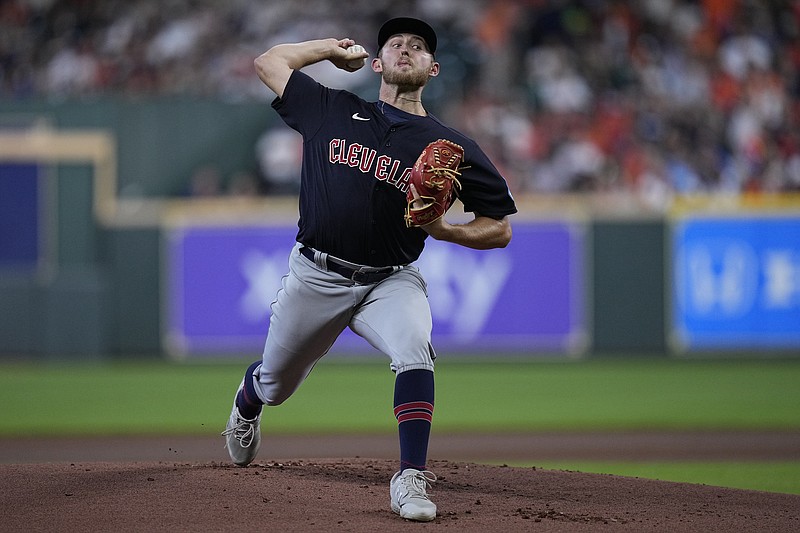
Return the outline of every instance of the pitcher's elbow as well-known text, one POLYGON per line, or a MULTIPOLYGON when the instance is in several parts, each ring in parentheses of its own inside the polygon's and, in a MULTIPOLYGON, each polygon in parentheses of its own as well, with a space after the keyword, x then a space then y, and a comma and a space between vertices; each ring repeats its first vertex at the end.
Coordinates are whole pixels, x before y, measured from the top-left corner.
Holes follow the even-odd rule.
POLYGON ((502 230, 497 239, 498 248, 505 248, 510 242, 512 238, 512 228, 510 224, 507 219, 503 219, 503 225, 502 230))

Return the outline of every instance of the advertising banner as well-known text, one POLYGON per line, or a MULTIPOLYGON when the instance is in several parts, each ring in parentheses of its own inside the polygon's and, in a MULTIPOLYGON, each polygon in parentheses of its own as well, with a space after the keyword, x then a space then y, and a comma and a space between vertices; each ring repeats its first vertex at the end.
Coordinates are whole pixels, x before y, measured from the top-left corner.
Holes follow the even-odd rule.
POLYGON ((41 167, 35 163, 5 163, 0 164, 0 270, 7 268, 26 271, 33 271, 38 267, 41 259, 42 228, 40 222, 41 199, 40 180, 41 167))
POLYGON ((755 217, 701 218, 685 219, 677 224, 673 233, 673 338, 681 350, 800 348, 800 217, 755 217))
MULTIPOLYGON (((429 239, 418 265, 428 284, 429 300, 434 321, 433 342, 438 352, 519 353, 578 354, 585 346, 583 234, 574 223, 556 221, 515 224, 512 244, 504 249, 478 251, 429 239)), ((271 304, 288 269, 288 256, 294 244, 295 226, 211 226, 193 225, 167 229, 165 252, 165 344, 169 352, 180 357, 260 354, 268 327, 271 304)), ((347 329, 331 351, 344 354, 362 353, 373 350, 367 343, 347 329)))

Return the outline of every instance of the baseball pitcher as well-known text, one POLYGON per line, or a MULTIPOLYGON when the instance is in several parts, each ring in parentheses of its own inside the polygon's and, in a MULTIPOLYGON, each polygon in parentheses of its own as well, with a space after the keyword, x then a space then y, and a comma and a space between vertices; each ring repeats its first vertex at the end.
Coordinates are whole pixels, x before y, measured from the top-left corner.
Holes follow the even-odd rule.
POLYGON ((427 112, 421 100, 424 86, 441 72, 435 57, 437 38, 432 26, 415 18, 393 18, 378 31, 376 55, 368 64, 381 79, 378 101, 367 101, 349 92, 322 86, 302 71, 304 67, 326 60, 349 73, 365 66, 369 53, 350 38, 334 38, 276 45, 254 60, 259 79, 277 95, 271 106, 287 124, 302 135, 304 148, 299 199, 299 230, 289 260, 289 270, 274 301, 262 359, 250 365, 236 393, 233 408, 224 434, 231 461, 244 467, 253 461, 260 447, 262 406, 278 406, 292 395, 345 328, 349 328, 389 358, 395 376, 394 409, 399 435, 399 469, 390 481, 390 509, 408 520, 431 521, 438 512, 427 491, 436 476, 425 468, 434 406, 434 349, 431 343, 432 321, 425 280, 415 265, 428 237, 478 249, 506 247, 513 233, 508 219, 517 209, 503 177, 477 144, 427 112), (474 218, 463 224, 449 224, 443 216, 457 197, 474 218))

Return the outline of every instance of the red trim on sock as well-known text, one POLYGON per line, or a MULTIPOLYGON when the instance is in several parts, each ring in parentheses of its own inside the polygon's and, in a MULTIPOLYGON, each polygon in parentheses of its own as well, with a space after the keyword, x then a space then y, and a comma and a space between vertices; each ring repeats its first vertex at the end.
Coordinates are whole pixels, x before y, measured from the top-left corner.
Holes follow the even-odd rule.
POLYGON ((416 411, 402 414, 397 417, 398 423, 400 423, 412 420, 423 420, 432 423, 432 414, 422 411, 416 411))
POLYGON ((399 405, 394 408, 394 413, 397 418, 403 411, 414 410, 423 410, 428 411, 431 413, 433 412, 434 408, 433 404, 426 402, 409 402, 399 405))

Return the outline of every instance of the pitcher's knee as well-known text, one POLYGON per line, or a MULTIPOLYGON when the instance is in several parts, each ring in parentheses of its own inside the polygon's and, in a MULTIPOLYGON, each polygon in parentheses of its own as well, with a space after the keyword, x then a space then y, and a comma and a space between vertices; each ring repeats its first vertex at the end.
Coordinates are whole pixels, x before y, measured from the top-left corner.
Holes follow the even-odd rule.
POLYGON ((406 351, 402 353, 395 354, 392 358, 392 370, 397 374, 410 370, 424 369, 433 371, 436 355, 430 343, 426 343, 427 349, 412 351, 406 351))
POLYGON ((289 380, 283 379, 276 379, 275 376, 262 372, 257 383, 257 392, 266 405, 271 406, 278 406, 285 402, 298 388, 302 380, 293 379, 289 380))
POLYGON ((398 374, 412 370, 425 370, 434 371, 434 363, 419 363, 415 364, 408 364, 398 365, 392 364, 392 369, 396 375, 398 374))
POLYGON ((286 401, 291 395, 291 392, 288 393, 277 391, 271 394, 265 394, 263 398, 265 401, 265 405, 273 407, 280 405, 286 401))

